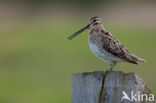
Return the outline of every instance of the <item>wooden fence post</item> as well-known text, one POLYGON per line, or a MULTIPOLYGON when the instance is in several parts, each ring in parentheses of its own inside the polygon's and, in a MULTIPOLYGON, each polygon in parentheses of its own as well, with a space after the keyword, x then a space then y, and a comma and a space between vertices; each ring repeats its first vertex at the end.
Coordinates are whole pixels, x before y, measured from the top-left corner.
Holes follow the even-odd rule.
POLYGON ((153 96, 152 96, 151 92, 147 87, 143 81, 139 76, 134 73, 124 73, 120 71, 102 72, 104 71, 95 71, 97 72, 83 73, 73 74, 72 77, 72 82, 71 99, 71 103, 156 103, 156 98, 153 96), (147 99, 146 97, 147 94, 147 99), (136 97, 135 95, 136 93, 136 97), (147 100, 148 98, 148 102, 147 100), (150 102, 149 100, 150 98, 150 102))

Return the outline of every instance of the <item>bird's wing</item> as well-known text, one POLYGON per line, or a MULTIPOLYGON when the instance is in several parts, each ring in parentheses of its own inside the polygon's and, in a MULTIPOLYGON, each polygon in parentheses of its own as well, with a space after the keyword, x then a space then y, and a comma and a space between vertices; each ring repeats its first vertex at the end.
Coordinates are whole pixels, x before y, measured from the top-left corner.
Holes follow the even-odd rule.
POLYGON ((104 49, 108 52, 112 54, 117 57, 118 57, 123 60, 127 61, 131 63, 137 64, 137 57, 130 53, 120 42, 116 39, 108 32, 103 31, 101 37, 102 35, 101 39, 102 37, 101 41, 103 45, 102 44, 103 48, 104 49))

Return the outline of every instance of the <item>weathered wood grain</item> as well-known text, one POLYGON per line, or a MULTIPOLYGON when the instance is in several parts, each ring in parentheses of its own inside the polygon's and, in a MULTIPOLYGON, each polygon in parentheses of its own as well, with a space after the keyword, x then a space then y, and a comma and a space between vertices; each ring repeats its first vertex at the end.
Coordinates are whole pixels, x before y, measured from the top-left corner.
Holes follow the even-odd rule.
MULTIPOLYGON (((97 72, 83 73, 73 74, 72 77, 72 82, 71 99, 71 103, 156 103, 156 102, 142 101, 130 101, 126 99, 121 100, 123 96, 123 91, 130 97, 131 97, 132 90, 134 94, 138 94, 138 93, 142 94, 146 94, 149 96, 151 92, 147 87, 143 81, 137 74, 133 73, 125 73, 118 71, 105 72, 101 71, 95 71, 97 72)), ((142 98, 145 99, 147 98, 142 98)))

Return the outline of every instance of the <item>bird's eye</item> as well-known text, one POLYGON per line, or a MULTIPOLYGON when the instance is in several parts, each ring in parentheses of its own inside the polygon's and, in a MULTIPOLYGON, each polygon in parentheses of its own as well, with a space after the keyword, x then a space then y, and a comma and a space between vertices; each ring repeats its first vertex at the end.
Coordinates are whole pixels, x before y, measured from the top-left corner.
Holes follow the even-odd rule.
POLYGON ((93 22, 97 22, 96 21, 94 18, 93 22))

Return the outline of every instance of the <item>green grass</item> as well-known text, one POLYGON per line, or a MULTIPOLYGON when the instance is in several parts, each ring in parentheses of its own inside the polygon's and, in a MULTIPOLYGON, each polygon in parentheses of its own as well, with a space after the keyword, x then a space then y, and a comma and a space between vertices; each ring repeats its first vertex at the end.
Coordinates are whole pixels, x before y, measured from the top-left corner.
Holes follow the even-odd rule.
MULTIPOLYGON (((5 26, 0 29, 0 80, 1 83, 0 88, 0 103, 44 103, 42 102, 51 103, 70 103, 70 77, 72 73, 83 72, 95 71, 100 70, 105 70, 109 65, 96 58, 89 50, 87 36, 88 38, 88 31, 86 31, 82 34, 75 38, 71 41, 67 41, 66 38, 71 34, 83 26, 84 24, 83 22, 75 21, 61 21, 57 22, 52 20, 43 21, 37 20, 28 20, 14 24, 10 27, 5 26)), ((130 51, 138 56, 143 58, 147 60, 147 62, 138 65, 134 65, 127 63, 120 63, 113 69, 117 71, 121 70, 125 72, 134 72, 140 75, 144 80, 153 93, 156 94, 155 88, 156 84, 154 78, 156 78, 155 71, 156 73, 155 65, 156 51, 155 44, 156 32, 154 29, 150 29, 131 27, 118 27, 114 25, 105 27, 126 46, 130 51)))

